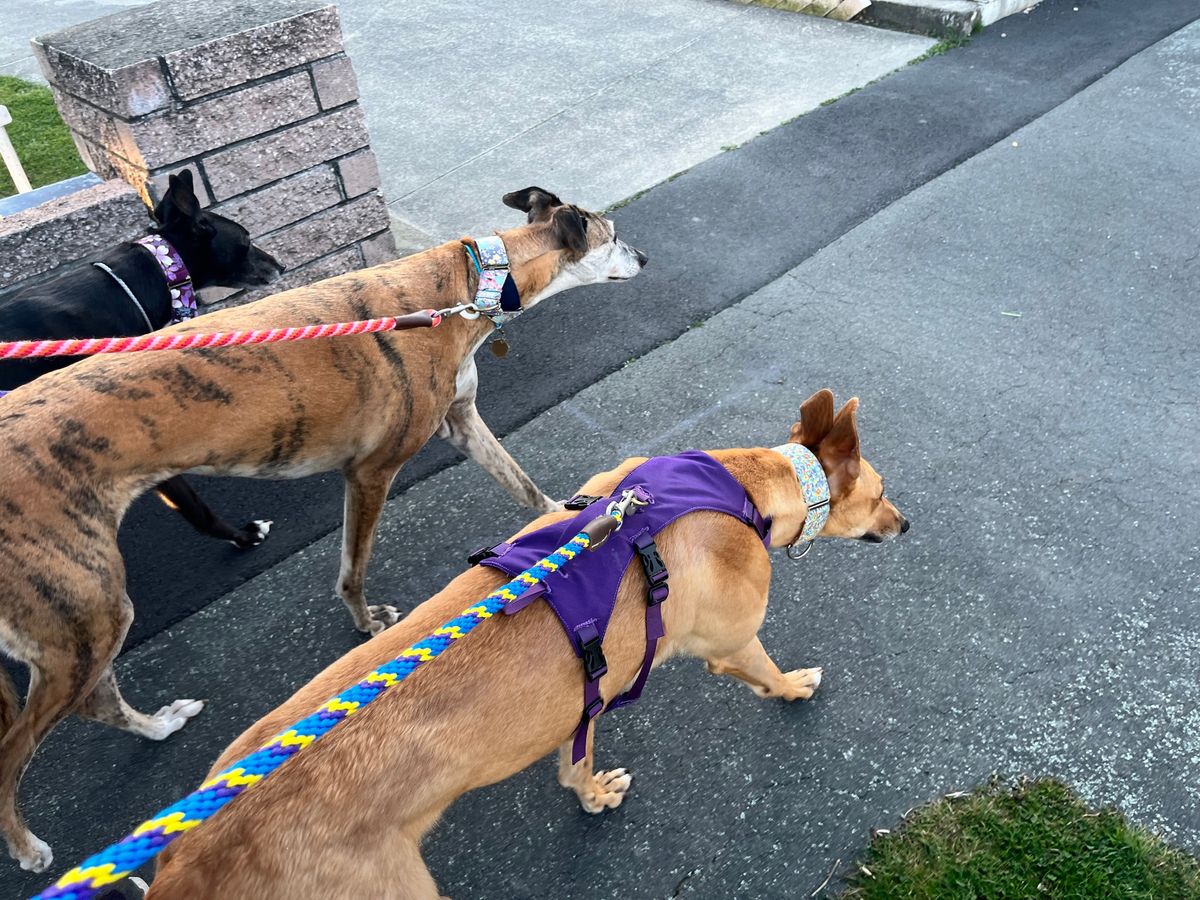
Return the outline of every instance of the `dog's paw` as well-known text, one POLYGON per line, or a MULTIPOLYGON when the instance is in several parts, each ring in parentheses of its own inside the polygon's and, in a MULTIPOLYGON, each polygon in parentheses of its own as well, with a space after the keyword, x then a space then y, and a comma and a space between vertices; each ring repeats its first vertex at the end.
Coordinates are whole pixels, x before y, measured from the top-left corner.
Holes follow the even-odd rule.
POLYGON ((151 717, 151 726, 147 729, 145 736, 155 740, 162 740, 178 731, 186 724, 188 720, 196 715, 203 709, 204 700, 181 699, 175 701, 171 704, 163 707, 151 717))
POLYGON ((401 618, 401 614, 395 607, 388 605, 369 605, 367 609, 370 617, 369 624, 369 632, 373 637, 397 622, 401 618))
POLYGON ((243 527, 238 537, 230 542, 240 549, 249 549, 258 546, 263 543, 269 534, 273 520, 254 520, 243 527))
POLYGON ((10 855, 16 860, 22 870, 38 873, 45 871, 53 861, 53 854, 49 845, 27 830, 22 837, 22 846, 15 846, 11 840, 7 842, 10 855))
POLYGON ((621 804, 631 785, 632 775, 624 767, 612 770, 602 771, 594 774, 591 787, 580 791, 578 795, 581 805, 586 812, 596 814, 608 809, 615 809, 621 804))
POLYGON ((789 701, 810 699, 821 683, 823 668, 814 668, 793 670, 782 675, 782 684, 778 689, 768 690, 755 687, 755 692, 763 697, 778 697, 789 701))
POLYGON ((101 889, 101 893, 97 896, 96 900, 143 900, 148 890, 148 884, 143 880, 135 876, 130 876, 101 889))

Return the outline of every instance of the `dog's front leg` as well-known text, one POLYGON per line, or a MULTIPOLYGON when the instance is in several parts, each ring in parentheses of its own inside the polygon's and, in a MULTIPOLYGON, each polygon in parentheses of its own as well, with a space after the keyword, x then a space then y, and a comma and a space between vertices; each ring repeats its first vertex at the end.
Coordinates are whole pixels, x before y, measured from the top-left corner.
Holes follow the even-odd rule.
POLYGON ((478 414, 473 395, 454 400, 437 435, 475 461, 483 468, 519 503, 539 513, 553 512, 562 509, 561 505, 543 493, 501 445, 478 414))
POLYGON ((593 771, 594 722, 588 728, 586 756, 577 764, 572 764, 573 738, 560 746, 559 757, 558 782, 564 787, 575 792, 583 809, 593 815, 607 809, 613 809, 620 805, 631 785, 632 775, 622 768, 598 772, 593 771))
POLYGON ((397 621, 400 616, 395 607, 384 605, 367 606, 363 590, 366 568, 373 548, 377 527, 386 499, 388 490, 397 470, 389 473, 371 470, 367 471, 348 471, 345 477, 346 485, 341 565, 337 586, 337 593, 348 608, 358 630, 375 635, 397 621))
POLYGON ((738 651, 728 656, 707 659, 706 664, 709 672, 715 674, 728 674, 746 683, 760 697, 778 697, 786 700, 809 699, 821 683, 822 668, 797 669, 784 674, 768 655, 756 635, 751 641, 738 651))

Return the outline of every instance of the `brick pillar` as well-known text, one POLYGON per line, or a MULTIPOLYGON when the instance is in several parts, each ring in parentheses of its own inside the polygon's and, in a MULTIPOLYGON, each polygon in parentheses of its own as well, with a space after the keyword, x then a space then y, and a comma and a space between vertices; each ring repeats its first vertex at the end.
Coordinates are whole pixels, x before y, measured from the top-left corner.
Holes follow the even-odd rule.
POLYGON ((353 68, 344 51, 336 7, 309 0, 160 0, 36 39, 33 47, 85 164, 103 178, 124 178, 152 205, 162 195, 169 173, 192 169, 202 203, 244 225, 288 270, 281 282, 259 295, 385 261, 397 255, 361 108, 353 68))

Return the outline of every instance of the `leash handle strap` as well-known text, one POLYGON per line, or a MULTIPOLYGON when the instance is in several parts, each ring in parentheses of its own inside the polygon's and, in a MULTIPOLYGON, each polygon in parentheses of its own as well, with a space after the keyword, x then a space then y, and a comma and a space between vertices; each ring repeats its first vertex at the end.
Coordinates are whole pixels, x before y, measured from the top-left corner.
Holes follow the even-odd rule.
POLYGON ((383 665, 247 757, 231 765, 183 799, 157 813, 122 840, 91 856, 32 900, 89 900, 107 885, 117 882, 157 855, 167 844, 207 819, 240 794, 267 777, 298 752, 326 734, 346 718, 354 714, 468 634, 474 628, 541 583, 552 572, 563 568, 588 547, 589 538, 580 532, 562 546, 383 665))
POLYGON ((438 311, 429 309, 394 317, 290 327, 222 332, 158 333, 132 337, 49 340, 32 340, 0 342, 0 359, 60 356, 81 356, 112 353, 194 349, 297 341, 321 338, 438 326, 443 318, 438 311))

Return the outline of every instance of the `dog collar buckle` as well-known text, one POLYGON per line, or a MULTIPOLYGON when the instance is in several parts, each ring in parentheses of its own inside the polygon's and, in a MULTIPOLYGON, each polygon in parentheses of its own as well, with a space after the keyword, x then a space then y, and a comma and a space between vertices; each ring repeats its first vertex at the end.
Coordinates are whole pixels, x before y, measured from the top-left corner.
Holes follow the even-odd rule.
POLYGON ((788 548, 789 558, 800 559, 811 548, 811 544, 824 528, 830 514, 830 490, 827 477, 818 459, 807 447, 799 443, 789 443, 772 449, 790 461, 800 484, 807 508, 803 529, 796 542, 788 548), (799 555, 793 555, 792 547, 801 541, 807 545, 799 555))

